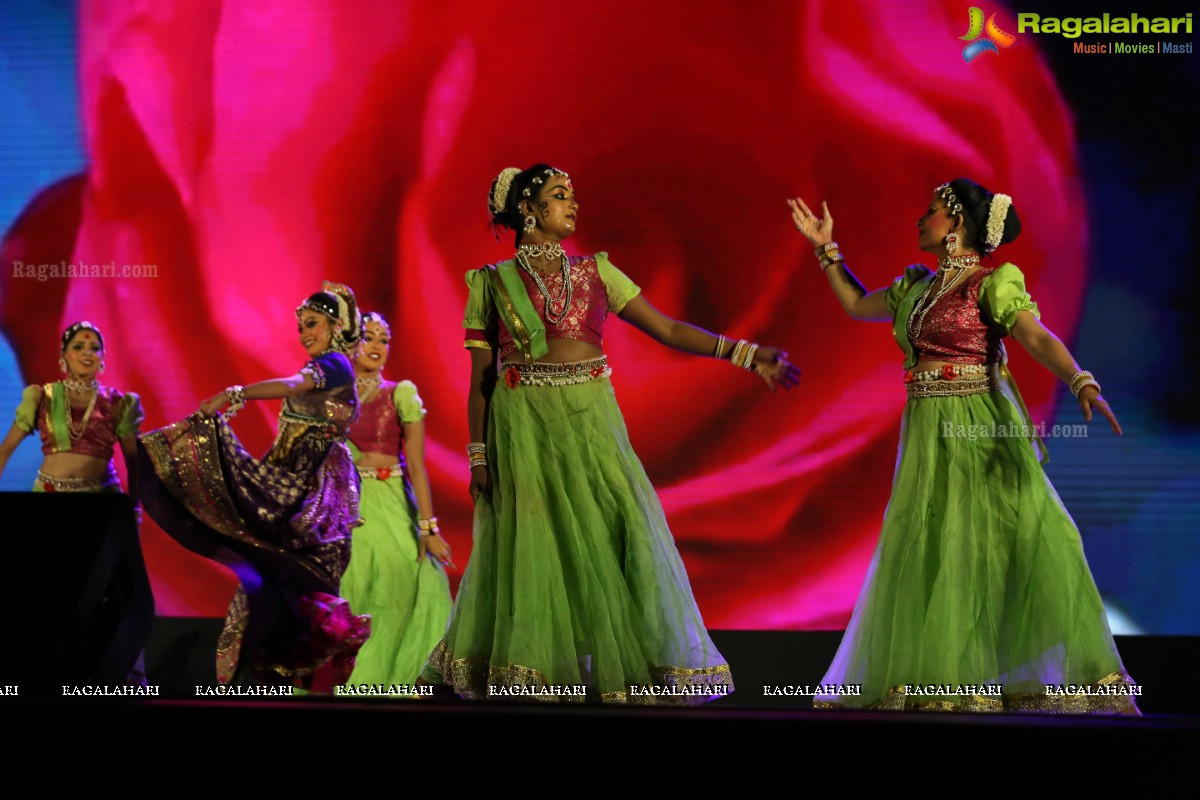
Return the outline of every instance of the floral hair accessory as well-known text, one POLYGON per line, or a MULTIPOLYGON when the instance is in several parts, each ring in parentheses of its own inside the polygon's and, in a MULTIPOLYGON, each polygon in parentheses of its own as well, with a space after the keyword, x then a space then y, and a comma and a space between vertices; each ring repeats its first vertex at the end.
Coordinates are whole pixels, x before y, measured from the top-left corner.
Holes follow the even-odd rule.
POLYGON ((989 251, 999 246, 1002 240, 1008 211, 1012 203, 1012 199, 1009 195, 998 193, 993 195, 990 203, 986 227, 985 243, 989 251))
POLYGON ((494 216, 503 214, 507 204, 508 195, 514 178, 522 172, 519 168, 511 167, 502 170, 495 180, 488 201, 489 212, 494 216))

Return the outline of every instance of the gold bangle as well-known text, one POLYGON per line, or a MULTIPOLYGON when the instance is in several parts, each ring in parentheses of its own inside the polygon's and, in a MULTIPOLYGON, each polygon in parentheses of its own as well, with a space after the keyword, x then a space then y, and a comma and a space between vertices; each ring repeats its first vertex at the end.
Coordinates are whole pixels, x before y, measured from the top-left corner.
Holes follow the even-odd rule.
POLYGON ((838 263, 844 263, 845 259, 839 252, 835 252, 833 256, 824 255, 818 259, 822 271, 826 270, 828 267, 838 263))
POLYGON ((746 340, 742 339, 737 341, 732 349, 729 357, 729 361, 736 366, 740 365, 740 361, 743 351, 749 344, 746 340))
POLYGON ((743 357, 744 361, 742 365, 743 369, 750 370, 753 368, 753 362, 754 356, 759 346, 757 343, 750 343, 746 349, 743 357))

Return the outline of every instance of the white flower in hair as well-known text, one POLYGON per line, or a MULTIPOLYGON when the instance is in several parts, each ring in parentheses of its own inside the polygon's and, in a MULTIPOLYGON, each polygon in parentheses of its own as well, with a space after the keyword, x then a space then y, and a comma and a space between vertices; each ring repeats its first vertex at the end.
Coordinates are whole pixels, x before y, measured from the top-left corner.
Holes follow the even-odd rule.
POLYGON ((507 199, 513 180, 522 171, 518 168, 510 167, 501 171, 495 181, 493 190, 489 198, 489 212, 494 215, 502 214, 507 204, 507 199))
POLYGON ((990 203, 986 227, 985 243, 990 251, 999 246, 1003 237, 1006 217, 1013 200, 1009 195, 998 193, 993 195, 990 203))

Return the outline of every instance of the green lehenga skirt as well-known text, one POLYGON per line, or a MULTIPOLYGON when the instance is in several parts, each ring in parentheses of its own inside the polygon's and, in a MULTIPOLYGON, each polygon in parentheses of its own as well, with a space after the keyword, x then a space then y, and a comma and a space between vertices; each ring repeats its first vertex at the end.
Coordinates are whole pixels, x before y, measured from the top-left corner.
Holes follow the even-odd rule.
POLYGON ((632 447, 602 360, 589 377, 571 385, 498 384, 491 401, 487 443, 492 481, 492 500, 480 499, 475 508, 474 549, 460 585, 447 635, 432 654, 422 678, 447 684, 464 697, 512 696, 556 700, 584 700, 578 690, 608 702, 693 703, 714 699, 733 690, 729 667, 708 636, 658 498, 632 447))
POLYGON ((413 685, 430 653, 445 632, 451 608, 448 578, 442 566, 427 556, 418 561, 415 505, 401 471, 397 469, 384 479, 363 476, 360 499, 360 513, 365 522, 354 531, 349 564, 341 580, 341 594, 356 612, 371 615, 371 635, 358 653, 349 684, 413 685))
POLYGON ((1133 708, 1136 687, 1125 671, 1109 630, 1104 608, 1085 559, 1079 532, 1045 474, 1028 437, 1025 420, 1012 399, 994 382, 990 392, 962 395, 910 397, 903 414, 900 449, 892 494, 866 581, 837 654, 822 683, 843 690, 815 698, 817 707, 975 711, 1116 712, 1133 708))

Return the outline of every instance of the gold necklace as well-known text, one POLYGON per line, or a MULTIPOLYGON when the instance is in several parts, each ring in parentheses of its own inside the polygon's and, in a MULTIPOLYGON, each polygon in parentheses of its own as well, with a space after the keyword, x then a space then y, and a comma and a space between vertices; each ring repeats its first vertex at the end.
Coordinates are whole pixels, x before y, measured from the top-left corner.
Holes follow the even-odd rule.
POLYGON ((356 379, 356 384, 359 394, 360 402, 365 402, 369 393, 373 396, 373 392, 379 388, 381 384, 382 378, 381 374, 377 372, 375 375, 358 377, 356 379))
POLYGON ((931 281, 914 306, 909 318, 908 326, 910 334, 910 341, 915 342, 920 337, 925 317, 940 298, 956 285, 959 280, 966 272, 967 268, 958 268, 951 280, 945 277, 946 272, 944 268, 940 268, 938 272, 942 274, 942 286, 930 302, 925 305, 925 301, 928 297, 936 280, 931 281), (915 332, 913 328, 914 316, 916 319, 915 332))
POLYGON ((80 423, 77 428, 73 420, 72 407, 70 403, 70 397, 68 393, 66 405, 66 413, 69 437, 77 441, 83 435, 93 414, 99 392, 97 387, 92 391, 90 399, 80 423))

